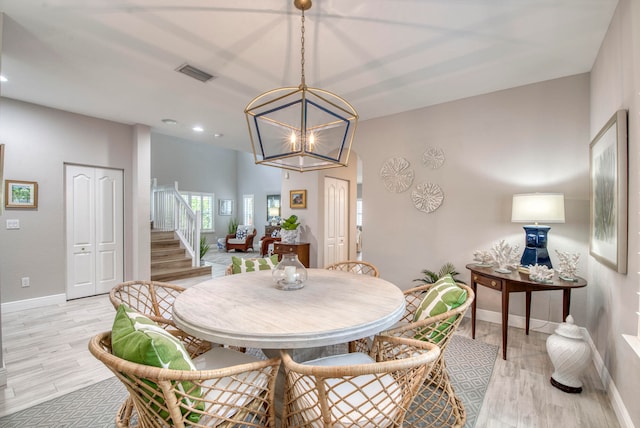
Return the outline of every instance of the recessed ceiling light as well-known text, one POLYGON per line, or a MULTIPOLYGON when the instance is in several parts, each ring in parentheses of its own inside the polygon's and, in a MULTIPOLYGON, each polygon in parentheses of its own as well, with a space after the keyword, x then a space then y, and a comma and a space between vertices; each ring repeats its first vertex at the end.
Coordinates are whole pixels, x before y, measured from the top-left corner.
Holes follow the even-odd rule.
POLYGON ((220 138, 224 136, 224 134, 220 133, 215 133, 214 136, 216 138, 220 138))
POLYGON ((204 130, 204 128, 198 125, 195 126, 191 129, 196 132, 203 132, 204 130))
POLYGON ((0 82, 6 82, 9 80, 4 76, 0 75, 0 82))
POLYGON ((173 119, 167 118, 163 119, 162 118, 162 122, 169 125, 176 125, 177 123, 177 121, 173 119))

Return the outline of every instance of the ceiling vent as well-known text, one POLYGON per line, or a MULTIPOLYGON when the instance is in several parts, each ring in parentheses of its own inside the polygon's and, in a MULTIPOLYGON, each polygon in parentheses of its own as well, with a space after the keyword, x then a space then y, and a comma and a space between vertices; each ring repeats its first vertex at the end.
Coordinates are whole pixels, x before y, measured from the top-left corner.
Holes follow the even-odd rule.
POLYGON ((180 72, 201 82, 206 82, 216 77, 212 75, 188 64, 184 64, 177 68, 176 71, 180 72))

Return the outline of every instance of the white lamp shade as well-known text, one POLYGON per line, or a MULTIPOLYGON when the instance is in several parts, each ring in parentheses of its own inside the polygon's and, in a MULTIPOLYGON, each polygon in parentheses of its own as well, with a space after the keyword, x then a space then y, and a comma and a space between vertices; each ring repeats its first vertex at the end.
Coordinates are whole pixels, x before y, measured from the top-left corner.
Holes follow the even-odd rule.
POLYGON ((531 193, 529 194, 519 194, 513 195, 512 208, 512 222, 519 222, 526 223, 530 222, 535 223, 541 222, 548 223, 565 223, 564 194, 560 193, 531 193))

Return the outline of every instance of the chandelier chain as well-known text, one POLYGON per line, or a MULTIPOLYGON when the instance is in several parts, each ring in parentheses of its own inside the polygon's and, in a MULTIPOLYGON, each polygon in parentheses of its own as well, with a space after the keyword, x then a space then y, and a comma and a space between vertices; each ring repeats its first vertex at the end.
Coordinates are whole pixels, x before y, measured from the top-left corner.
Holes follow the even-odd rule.
POLYGON ((305 79, 305 55, 304 57, 305 51, 305 21, 304 8, 301 15, 301 85, 302 87, 306 86, 305 79))

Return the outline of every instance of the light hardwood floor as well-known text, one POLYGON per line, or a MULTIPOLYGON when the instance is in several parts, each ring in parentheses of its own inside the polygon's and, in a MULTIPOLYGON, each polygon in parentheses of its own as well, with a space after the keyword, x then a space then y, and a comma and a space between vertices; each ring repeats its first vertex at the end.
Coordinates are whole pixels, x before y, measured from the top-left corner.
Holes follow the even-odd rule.
MULTIPOLYGON (((0 390, 0 417, 108 378, 112 374, 89 354, 87 348, 88 338, 99 332, 109 330, 115 313, 106 295, 68 301, 63 304, 2 315, 2 327, 5 362, 8 373, 8 385, 0 390)), ((607 428, 620 427, 593 365, 583 377, 584 387, 582 394, 566 394, 551 386, 549 382, 552 367, 545 348, 547 334, 532 331, 527 337, 522 329, 511 328, 509 332, 508 360, 497 359, 476 427, 500 428, 519 427, 607 428)), ((476 340, 501 346, 500 325, 478 321, 476 340)), ((470 337, 470 321, 465 318, 459 330, 460 334, 470 337)), ((203 277, 174 282, 187 286, 202 281, 203 277)), ((214 277, 224 272, 223 265, 214 268, 214 277)))

